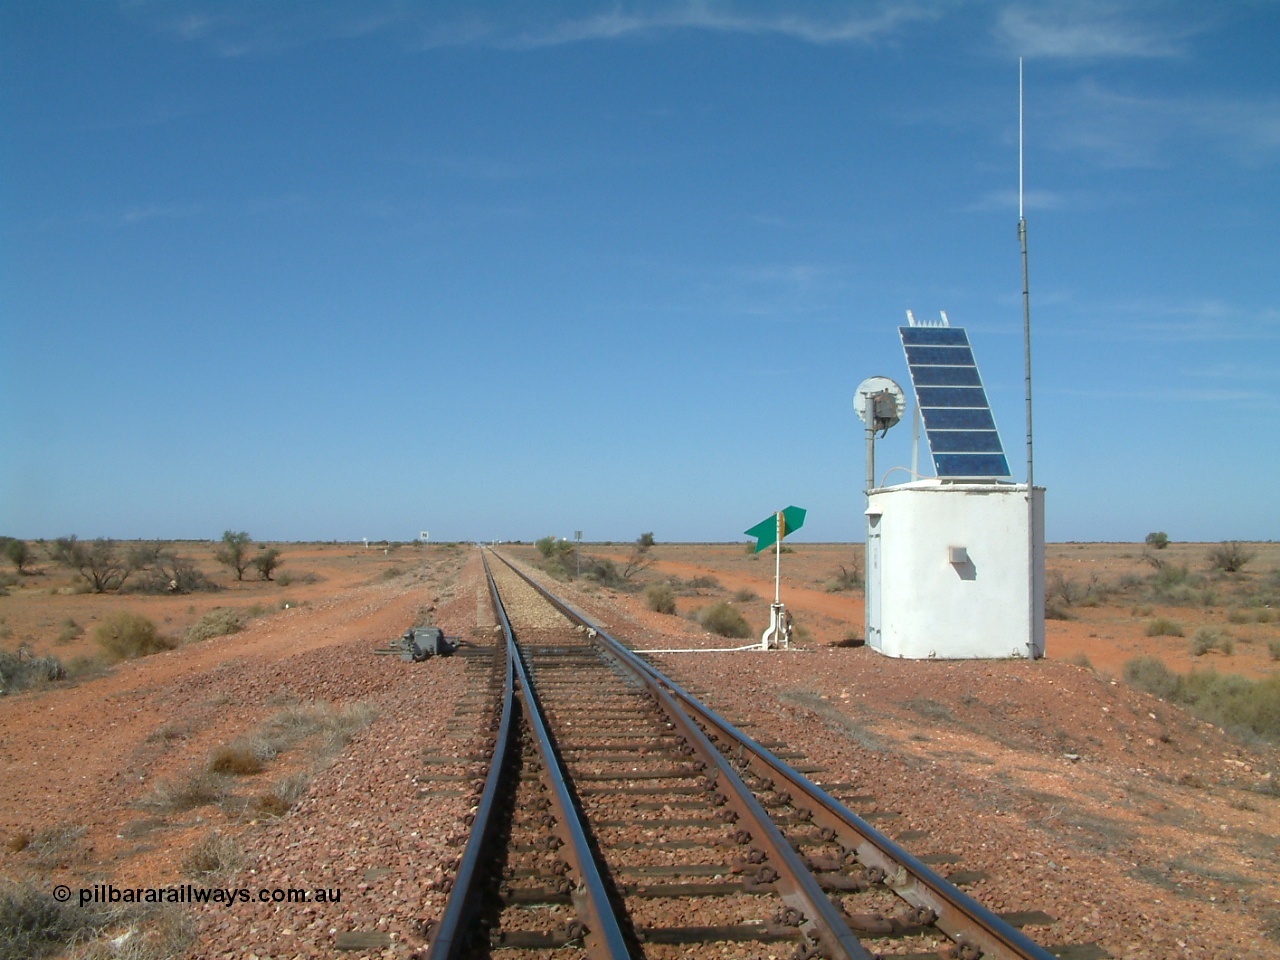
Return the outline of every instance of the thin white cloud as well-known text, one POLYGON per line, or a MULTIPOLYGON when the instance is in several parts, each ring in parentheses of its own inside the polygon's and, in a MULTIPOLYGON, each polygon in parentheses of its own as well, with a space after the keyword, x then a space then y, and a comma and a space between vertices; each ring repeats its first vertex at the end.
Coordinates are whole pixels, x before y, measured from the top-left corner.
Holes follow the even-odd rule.
POLYGON ((770 13, 749 13, 732 4, 694 1, 663 5, 642 5, 629 9, 619 6, 598 13, 536 25, 508 35, 496 28, 488 39, 495 46, 526 49, 684 30, 763 35, 772 34, 811 44, 822 45, 870 41, 894 31, 902 25, 937 16, 935 9, 915 4, 883 4, 867 12, 855 13, 842 8, 832 12, 788 6, 770 13))
POLYGON ((1158 97, 1129 94, 1105 88, 1094 80, 1085 80, 1068 91, 1055 106, 1042 111, 1045 124, 1059 147, 1089 153, 1105 166, 1121 168, 1152 168, 1168 166, 1194 142, 1228 154, 1245 165, 1256 166, 1280 160, 1280 98, 1273 95, 1250 100, 1224 97, 1158 97))
POLYGON ((1152 9, 1152 16, 1143 18, 1143 5, 1111 3, 1094 0, 1012 5, 1001 10, 996 19, 995 34, 1011 52, 1032 59, 1142 59, 1176 57, 1186 54, 1187 41, 1199 31, 1195 25, 1171 22, 1167 8, 1152 9))
POLYGON ((583 2, 572 4, 518 4, 506 7, 409 3, 404 0, 368 0, 357 5, 330 0, 276 0, 268 5, 240 0, 122 0, 122 10, 128 16, 178 40, 203 44, 225 57, 267 55, 311 43, 360 38, 372 34, 394 31, 408 47, 422 49, 465 46, 526 50, 589 42, 649 36, 678 31, 698 31, 780 36, 815 45, 868 42, 891 34, 909 23, 938 18, 946 6, 938 0, 861 4, 856 8, 822 2, 780 3, 770 10, 733 0, 673 0, 662 3, 583 2))

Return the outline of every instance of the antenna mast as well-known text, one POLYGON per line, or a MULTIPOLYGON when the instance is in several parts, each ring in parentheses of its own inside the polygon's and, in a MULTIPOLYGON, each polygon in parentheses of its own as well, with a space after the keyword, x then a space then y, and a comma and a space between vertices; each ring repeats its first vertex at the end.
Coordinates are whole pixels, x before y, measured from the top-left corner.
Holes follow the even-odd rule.
POLYGON ((1027 229, 1024 208, 1024 119, 1023 58, 1019 56, 1019 89, 1018 112, 1019 135, 1018 176, 1018 202, 1019 210, 1018 233, 1020 243, 1023 286, 1024 351, 1026 424, 1028 547, 1028 642, 1033 658, 1035 654, 1036 621, 1038 614, 1035 593, 1035 506, 1033 440, 1031 344, 1027 229))

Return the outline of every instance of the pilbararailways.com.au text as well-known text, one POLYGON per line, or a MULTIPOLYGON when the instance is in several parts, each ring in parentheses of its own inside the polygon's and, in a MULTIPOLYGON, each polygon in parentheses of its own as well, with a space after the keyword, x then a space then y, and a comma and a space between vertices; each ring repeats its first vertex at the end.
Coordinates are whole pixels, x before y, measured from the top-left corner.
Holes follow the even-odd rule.
POLYGON ((188 884, 158 888, 117 887, 111 884, 96 884, 92 888, 78 888, 79 905, 131 903, 136 904, 204 904, 210 903, 230 905, 240 903, 337 903, 341 901, 341 888, 211 888, 188 884))

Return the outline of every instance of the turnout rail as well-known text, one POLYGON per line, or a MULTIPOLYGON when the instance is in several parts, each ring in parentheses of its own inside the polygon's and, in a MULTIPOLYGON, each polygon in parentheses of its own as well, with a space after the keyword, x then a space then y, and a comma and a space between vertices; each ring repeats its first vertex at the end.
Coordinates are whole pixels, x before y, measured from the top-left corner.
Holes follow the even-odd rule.
POLYGON ((494 660, 495 699, 490 721, 492 758, 486 780, 475 785, 477 807, 443 916, 432 931, 429 959, 538 954, 603 958, 688 956, 691 945, 717 943, 717 956, 758 956, 761 943, 791 941, 794 958, 946 957, 956 960, 1049 960, 1053 955, 923 863, 608 634, 599 624, 504 561, 491 566, 486 551, 485 568, 494 609, 503 632, 494 660), (526 611, 534 594, 560 616, 510 617, 506 605, 516 597, 526 611))

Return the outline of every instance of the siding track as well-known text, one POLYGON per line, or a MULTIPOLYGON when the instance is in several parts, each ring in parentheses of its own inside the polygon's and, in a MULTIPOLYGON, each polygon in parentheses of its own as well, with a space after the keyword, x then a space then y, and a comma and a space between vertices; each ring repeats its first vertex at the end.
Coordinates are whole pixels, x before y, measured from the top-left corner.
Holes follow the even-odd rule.
MULTIPOLYGON (((473 785, 477 806, 444 914, 433 930, 427 957, 642 957, 654 960, 687 956, 828 958, 927 957, 1006 960, 1047 960, 1054 956, 922 863, 618 642, 584 615, 487 551, 485 560, 496 616, 506 635, 496 646, 489 725, 492 759, 486 779, 473 785)), ((1073 948, 1054 952, 1081 958, 1106 954, 1073 948)))

